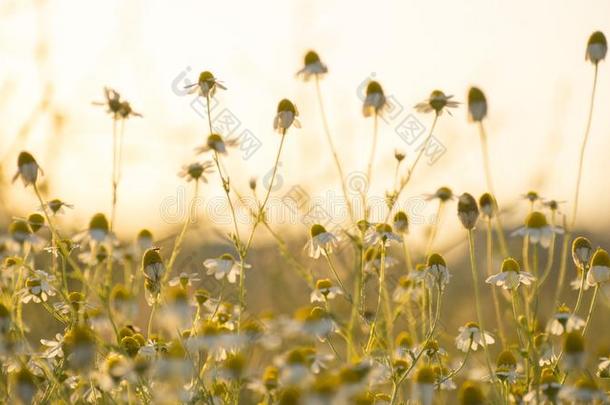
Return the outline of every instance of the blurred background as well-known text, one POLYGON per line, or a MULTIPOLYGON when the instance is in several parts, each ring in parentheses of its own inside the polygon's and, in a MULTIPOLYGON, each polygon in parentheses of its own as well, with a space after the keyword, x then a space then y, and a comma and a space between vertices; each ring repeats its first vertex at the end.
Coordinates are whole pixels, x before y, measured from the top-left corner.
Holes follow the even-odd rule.
MULTIPOLYGON (((438 88, 464 103, 469 86, 476 85, 485 91, 489 104, 487 127, 494 180, 500 205, 507 209, 505 223, 509 231, 520 226, 529 207, 521 195, 533 189, 545 198, 567 201, 560 210, 571 213, 579 149, 585 125, 594 69, 584 58, 588 36, 597 29, 610 34, 610 2, 604 0, 575 2, 474 0, 466 2, 393 1, 363 2, 327 0, 287 1, 162 1, 146 0, 89 2, 3 0, 0 4, 0 90, 1 216, 5 224, 14 216, 24 216, 39 206, 29 189, 10 184, 20 149, 32 152, 44 170, 44 193, 75 205, 61 221, 64 228, 81 231, 93 213, 111 211, 112 121, 102 108, 91 104, 103 100, 104 85, 118 90, 143 117, 126 122, 116 230, 120 238, 133 239, 139 228, 150 228, 159 239, 172 236, 184 220, 192 187, 176 175, 182 166, 199 159, 192 150, 203 143, 208 131, 201 100, 182 91, 203 70, 211 70, 229 89, 218 92, 212 115, 227 136, 241 136, 246 131, 249 146, 232 150, 225 162, 233 186, 247 195, 249 177, 257 177, 264 187, 280 139, 271 126, 278 101, 286 96, 299 107, 302 128, 289 131, 273 196, 280 218, 273 228, 293 244, 299 257, 306 239, 304 211, 293 215, 282 210, 281 198, 296 187, 310 201, 320 201, 328 212, 340 197, 338 177, 323 133, 314 84, 295 78, 307 50, 316 49, 330 73, 320 82, 332 133, 348 177, 357 180, 366 168, 374 121, 362 117, 362 86, 372 77, 379 81, 397 108, 380 123, 377 155, 369 195, 381 208, 384 192, 393 186, 395 148, 402 149, 411 160, 416 152, 395 130, 407 118, 429 129, 433 116, 414 113, 413 106, 438 88)), ((468 122, 464 104, 449 115, 442 116, 434 132, 444 151, 437 159, 420 165, 401 203, 414 218, 411 239, 416 248, 429 230, 437 205, 422 198, 442 185, 477 196, 486 190, 477 127, 468 122)), ((600 63, 598 93, 585 164, 578 227, 600 245, 608 235, 610 194, 604 175, 610 143, 610 66, 600 63)), ((194 250, 220 253, 231 224, 219 179, 214 173, 200 191, 202 196, 189 238, 194 250)), ((464 240, 453 203, 445 213, 436 248, 461 263, 466 250, 451 251, 464 240)), ((249 278, 250 288, 287 276, 276 262, 277 252, 264 229, 257 235, 255 248, 271 254, 252 257, 272 275, 268 278, 249 278)), ((248 215, 242 215, 243 228, 248 229, 248 215)), ((264 308, 268 299, 263 296, 258 303, 264 308)))

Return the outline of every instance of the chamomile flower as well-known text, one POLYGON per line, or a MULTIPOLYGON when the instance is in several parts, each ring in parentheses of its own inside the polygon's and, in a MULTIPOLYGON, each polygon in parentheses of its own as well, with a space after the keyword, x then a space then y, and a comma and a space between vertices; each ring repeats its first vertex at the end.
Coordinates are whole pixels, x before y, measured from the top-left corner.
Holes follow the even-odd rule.
MULTIPOLYGON (((378 274, 381 268, 382 260, 381 253, 381 249, 377 246, 373 245, 368 248, 365 252, 364 259, 364 269, 366 273, 373 274, 378 274)), ((384 268, 388 269, 397 265, 399 262, 398 260, 386 254, 383 260, 384 268)))
POLYGON ((95 105, 107 106, 107 112, 115 119, 125 119, 129 118, 133 116, 139 117, 143 116, 141 114, 134 111, 133 110, 129 102, 122 99, 119 93, 115 90, 108 87, 104 87, 104 93, 105 101, 101 102, 93 102, 94 106, 95 105))
POLYGON ((91 248, 93 248, 101 244, 108 245, 114 240, 109 228, 109 223, 106 217, 103 213, 96 213, 91 219, 87 230, 76 237, 84 242, 88 242, 91 248))
POLYGON ((506 382, 510 384, 515 384, 519 376, 517 372, 517 362, 516 358, 512 352, 507 350, 503 350, 498 356, 496 363, 496 369, 495 374, 498 379, 503 382, 506 382))
POLYGON ((399 235, 393 232, 392 226, 386 223, 379 223, 374 226, 368 229, 365 236, 365 240, 366 244, 370 246, 375 245, 382 244, 386 246, 393 242, 398 243, 402 242, 402 237, 399 235))
POLYGON ((394 230, 399 234, 407 234, 409 230, 409 222, 407 214, 403 211, 398 211, 394 216, 392 225, 394 230))
POLYGON ((478 219, 479 215, 479 210, 476 201, 473 196, 467 193, 463 193, 458 200, 457 212, 458 210, 458 217, 465 229, 470 230, 474 229, 478 219))
POLYGON ((222 84, 222 82, 215 78, 211 72, 207 71, 202 71, 199 76, 197 83, 192 84, 184 87, 189 90, 189 93, 197 93, 201 96, 206 98, 214 96, 217 88, 224 90, 227 88, 222 84))
POLYGON ((548 333, 555 335, 562 335, 567 332, 577 331, 583 328, 585 323, 583 319, 571 313, 570 308, 564 304, 559 307, 551 320, 548 324, 546 329, 548 333))
POLYGON ((429 366, 423 366, 418 369, 415 375, 415 387, 416 399, 419 400, 422 405, 430 405, 433 403, 434 395, 434 385, 436 380, 436 376, 433 368, 429 366))
POLYGON ((414 281, 409 275, 404 275, 399 278, 398 283, 392 295, 392 300, 397 303, 404 304, 408 304, 411 302, 415 302, 419 299, 420 295, 420 290, 415 286, 414 281))
POLYGON ((566 370, 584 369, 586 357, 584 339, 579 331, 573 331, 567 333, 564 338, 563 345, 563 363, 566 370))
POLYGON ((339 238, 332 233, 327 231, 323 225, 315 224, 310 227, 310 237, 305 247, 308 251, 308 256, 317 260, 321 254, 325 256, 328 254, 332 253, 333 249, 336 248, 339 242, 339 238))
POLYGON ((273 125, 274 129, 278 131, 281 134, 285 133, 290 127, 294 125, 294 127, 299 128, 301 127, 299 120, 297 118, 299 114, 296 107, 290 100, 286 99, 282 99, 278 104, 277 113, 274 119, 273 125))
POLYGON ((42 241, 39 237, 35 235, 27 221, 18 219, 10 223, 8 228, 8 232, 13 242, 22 248, 26 243, 32 246, 39 247, 42 241))
POLYGON ((297 76, 302 77, 304 81, 308 81, 313 75, 317 78, 327 73, 328 71, 327 66, 322 63, 318 55, 315 51, 310 50, 306 54, 304 58, 304 67, 297 72, 297 76))
POLYGON ((546 217, 542 212, 534 211, 527 216, 524 227, 518 229, 512 233, 512 236, 522 236, 527 238, 531 244, 539 244, 544 248, 549 248, 553 234, 562 234, 564 229, 548 224, 546 217))
POLYGON ((316 283, 315 289, 311 292, 310 297, 310 302, 326 302, 327 300, 334 299, 338 295, 344 294, 340 287, 333 286, 331 279, 318 279, 316 283))
POLYGON ((469 119, 474 122, 480 122, 486 117, 487 113, 487 103, 485 95, 479 88, 475 87, 470 87, 468 94, 468 107, 469 119))
POLYGON ((405 358, 410 359, 413 354, 413 339, 409 333, 403 331, 396 337, 395 344, 395 355, 399 358, 405 358))
POLYGON ((366 91, 366 96, 363 105, 363 116, 368 117, 374 115, 378 115, 387 107, 387 103, 385 95, 383 90, 380 84, 376 81, 370 81, 367 86, 366 91))
POLYGON ((449 187, 443 186, 437 189, 434 193, 430 194, 424 194, 424 198, 428 201, 432 200, 437 199, 441 202, 446 202, 452 200, 456 198, 452 191, 449 187))
POLYGON ((35 185, 38 177, 38 173, 44 174, 42 170, 32 155, 28 152, 22 151, 18 157, 17 165, 18 169, 14 176, 12 180, 13 182, 17 180, 17 178, 21 178, 25 188, 29 185, 35 185))
POLYGON ((459 401, 460 405, 483 405, 487 403, 486 399, 482 390, 478 384, 474 382, 470 381, 466 381, 460 389, 459 396, 459 401))
POLYGON ((19 293, 22 303, 29 303, 30 301, 37 303, 46 302, 49 296, 53 296, 56 294, 55 289, 51 286, 50 282, 54 280, 54 276, 48 274, 41 270, 35 270, 34 275, 26 279, 25 286, 19 293))
POLYGON ((557 361, 555 356, 553 346, 549 340, 548 334, 544 333, 538 333, 534 338, 534 346, 538 352, 539 360, 538 362, 540 366, 549 366, 557 361))
POLYGON ((456 345, 459 350, 463 352, 468 352, 469 350, 476 351, 478 348, 495 343, 495 339, 488 333, 480 329, 477 323, 470 322, 459 328, 459 333, 455 340, 456 345))
POLYGON ((601 357, 598 364, 597 369, 596 375, 600 378, 602 378, 606 379, 610 378, 610 358, 606 357, 601 357))
MULTIPOLYGON (((237 261, 235 259, 231 254, 226 253, 217 258, 211 259, 206 259, 203 264, 206 269, 208 275, 214 275, 215 279, 220 280, 226 277, 227 281, 234 284, 237 280, 242 270, 241 264, 237 261)), ((248 264, 244 264, 243 268, 246 269, 252 267, 248 264)))
POLYGON ((454 97, 451 95, 445 95, 442 91, 438 90, 433 90, 428 99, 415 105, 416 111, 422 113, 428 113, 434 111, 437 115, 441 115, 446 108, 450 115, 449 108, 456 108, 460 103, 450 99, 454 97))
POLYGON ((213 168, 214 164, 209 161, 199 162, 192 163, 188 165, 184 165, 181 170, 177 175, 184 178, 189 182, 193 180, 197 181, 201 180, 202 182, 207 183, 207 174, 213 172, 213 168))
POLYGON ((157 300, 161 291, 161 281, 166 271, 165 266, 159 252, 160 248, 155 247, 150 248, 144 253, 142 258, 141 269, 144 275, 147 302, 151 305, 157 300))
POLYGON ((198 155, 205 152, 212 151, 222 154, 227 154, 227 148, 232 147, 239 145, 238 138, 224 139, 220 134, 213 133, 208 136, 207 140, 205 145, 196 148, 195 151, 198 155))
POLYGON ((59 199, 52 199, 42 205, 39 209, 40 211, 44 211, 47 207, 53 215, 59 215, 65 213, 65 208, 73 209, 74 207, 73 205, 65 202, 59 199))
POLYGON ((199 277, 198 273, 191 273, 181 272, 179 275, 173 278, 169 281, 169 285, 173 287, 179 285, 183 288, 186 288, 187 286, 191 286, 195 283, 201 280, 199 277))
POLYGON ((598 248, 592 257, 590 267, 586 277, 587 283, 591 286, 593 286, 610 282, 610 257, 605 249, 598 248))
POLYGON ((49 359, 58 358, 62 358, 64 355, 63 349, 62 349, 64 337, 62 334, 57 333, 55 336, 55 340, 51 340, 43 339, 40 340, 41 344, 46 347, 45 351, 42 353, 42 357, 49 359))
POLYGON ((596 65, 601 61, 604 60, 607 52, 607 42, 604 34, 600 31, 596 31, 589 38, 587 46, 585 59, 596 65))
POLYGON ((590 242, 586 237, 578 236, 572 243, 572 256, 574 263, 579 270, 588 269, 592 257, 594 253, 594 251, 590 242))
POLYGON ((562 386, 552 369, 546 369, 542 370, 542 375, 540 379, 540 385, 536 388, 526 394, 523 398, 526 404, 543 404, 550 403, 552 404, 557 403, 557 397, 562 387, 562 386), (536 402, 538 397, 541 402, 536 402))
POLYGON ((586 377, 582 377, 572 386, 568 386, 562 387, 559 393, 559 398, 567 403, 578 404, 585 404, 606 403, 607 397, 603 390, 602 391, 591 378, 586 377))
POLYGON ((495 198, 489 193, 485 193, 480 196, 479 201, 479 206, 481 211, 485 217, 489 219, 493 217, 493 216, 497 210, 497 204, 495 198))
POLYGON ((500 286, 506 290, 513 290, 517 288, 522 284, 529 285, 536 280, 534 276, 527 272, 521 271, 519 263, 514 258, 508 258, 503 261, 500 273, 491 276, 486 279, 486 283, 494 285, 500 286))
POLYGON ((446 263, 443 257, 440 254, 434 253, 428 257, 425 271, 426 277, 426 281, 430 289, 435 286, 442 290, 448 285, 451 275, 448 270, 446 263))
POLYGON ((152 247, 154 240, 153 235, 151 231, 147 229, 143 229, 139 231, 139 232, 136 238, 136 246, 139 252, 143 252, 152 247))

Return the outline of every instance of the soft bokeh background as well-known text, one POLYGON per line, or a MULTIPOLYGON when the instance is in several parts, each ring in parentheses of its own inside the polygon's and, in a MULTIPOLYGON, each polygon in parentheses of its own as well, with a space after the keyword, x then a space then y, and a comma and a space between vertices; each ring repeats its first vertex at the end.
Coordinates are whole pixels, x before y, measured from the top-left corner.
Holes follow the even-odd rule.
MULTIPOLYGON (((90 103, 102 99, 103 85, 118 89, 144 117, 127 122, 117 231, 126 236, 145 225, 161 232, 180 219, 180 212, 160 214, 163 199, 179 200, 183 181, 175 175, 182 165, 194 160, 193 147, 202 143, 207 131, 205 120, 191 108, 192 97, 175 94, 185 80, 195 81, 199 70, 210 69, 230 88, 218 95, 220 110, 227 107, 242 122, 238 132, 248 128, 263 144, 248 161, 236 152, 227 163, 235 185, 246 191, 248 176, 263 177, 269 170, 279 140, 270 127, 278 99, 290 97, 300 109, 303 128, 290 133, 281 167, 285 190, 298 183, 312 196, 324 196, 329 189, 339 192, 336 174, 321 129, 313 84, 295 80, 306 50, 315 48, 331 70, 322 86, 334 136, 347 171, 365 170, 373 121, 363 119, 357 89, 372 73, 405 108, 405 112, 389 125, 382 125, 372 194, 380 196, 391 185, 393 148, 400 147, 413 157, 414 151, 393 131, 396 124, 436 87, 464 102, 469 85, 478 85, 486 92, 490 105, 488 128, 495 177, 500 201, 507 203, 532 188, 549 198, 572 201, 578 150, 583 132, 594 68, 584 61, 586 40, 593 30, 610 31, 610 3, 604 0, 558 4, 551 1, 481 1, 434 3, 422 1, 347 2, 343 1, 249 2, 151 1, 114 2, 4 1, 0 6, 2 21, 0 28, 0 118, 0 147, 5 182, 13 173, 17 153, 23 148, 33 152, 45 170, 49 193, 77 206, 73 213, 82 223, 94 212, 110 210, 111 121, 101 110, 90 103)), ((448 184, 457 192, 468 191, 476 195, 484 190, 478 135, 463 107, 440 121, 436 134, 448 151, 433 167, 421 167, 408 194, 414 196, 448 184)), ((602 62, 596 110, 584 172, 581 223, 599 230, 608 226, 610 194, 602 179, 610 139, 608 65, 602 62)), ((11 214, 22 214, 36 207, 32 196, 18 186, 3 191, 3 199, 11 214)), ((205 197, 221 195, 217 180, 202 190, 205 197)), ((416 115, 422 124, 430 126, 431 116, 416 115)))
MULTIPOLYGON (((594 68, 584 60, 586 43, 592 31, 610 32, 610 2, 603 0, 581 2, 473 0, 467 2, 306 0, 300 1, 174 1, 148 0, 83 2, 54 0, 23 1, 3 0, 0 4, 0 136, 2 221, 30 213, 38 205, 30 190, 10 183, 19 150, 32 151, 45 171, 45 192, 48 197, 58 197, 76 206, 62 221, 63 228, 82 229, 95 211, 110 212, 112 139, 110 118, 91 102, 102 100, 104 85, 118 89, 144 117, 127 121, 116 229, 120 237, 131 240, 140 228, 149 227, 159 239, 172 236, 184 218, 191 189, 176 175, 182 165, 195 161, 193 150, 207 135, 207 122, 191 107, 195 99, 180 90, 202 70, 211 70, 229 89, 218 93, 217 112, 227 107, 241 123, 238 132, 248 129, 263 145, 247 160, 238 149, 225 161, 233 185, 245 193, 251 175, 263 179, 270 169, 280 137, 271 130, 277 102, 287 96, 299 106, 302 129, 289 131, 275 196, 282 196, 297 185, 324 204, 341 191, 322 129, 314 85, 295 79, 306 50, 315 48, 330 69, 321 86, 334 138, 347 173, 365 170, 371 141, 372 120, 363 118, 357 89, 373 75, 405 110, 398 118, 380 126, 380 140, 370 195, 378 200, 393 183, 393 148, 402 148, 411 160, 416 152, 395 133, 395 126, 436 87, 464 102, 468 88, 476 84, 486 92, 490 107, 487 125, 494 178, 500 204, 507 209, 505 223, 510 230, 519 226, 528 208, 520 196, 532 188, 547 198, 567 201, 561 211, 571 213, 579 149, 584 129, 594 68)), ((423 246, 436 205, 420 198, 443 185, 478 196, 486 190, 477 129, 467 121, 463 104, 452 116, 443 115, 435 133, 448 151, 433 165, 421 164, 405 195, 410 214, 424 218, 414 224, 411 241, 417 248, 423 246)), ((610 65, 601 62, 595 112, 585 163, 578 229, 603 246, 610 225, 607 151, 610 147, 610 65)), ((249 301, 256 309, 279 308, 277 291, 293 305, 307 302, 308 293, 280 257, 264 231, 256 238, 254 264, 265 276, 248 276, 249 301)), ((177 265, 201 271, 202 259, 226 250, 222 237, 230 228, 219 180, 214 174, 203 188, 196 223, 188 234, 193 253, 180 258, 177 265)), ((465 249, 461 230, 451 205, 445 215, 436 248, 448 256, 456 273, 449 295, 450 307, 467 309, 442 323, 451 340, 458 326, 471 318, 470 287, 465 249)), ((302 253, 306 233, 301 217, 273 226, 290 241, 299 259, 312 266, 302 253)), ((433 117, 414 114, 428 128, 433 117)), ((517 239, 512 251, 520 251, 517 239)))

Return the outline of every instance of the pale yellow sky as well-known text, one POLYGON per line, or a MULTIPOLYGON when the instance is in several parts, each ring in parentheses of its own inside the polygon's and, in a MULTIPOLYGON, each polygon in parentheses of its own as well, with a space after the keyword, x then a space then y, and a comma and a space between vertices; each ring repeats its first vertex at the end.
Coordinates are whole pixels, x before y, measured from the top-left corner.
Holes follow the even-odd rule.
MULTIPOLYGON (((373 120, 363 118, 356 88, 372 73, 405 108, 404 115, 381 127, 372 194, 380 196, 392 184, 392 156, 395 146, 414 153, 393 130, 401 118, 413 112, 411 107, 437 88, 464 102, 468 86, 475 84, 486 92, 490 107, 488 126, 493 171, 500 201, 510 201, 533 187, 549 198, 572 201, 578 152, 584 128, 594 67, 584 61, 586 41, 595 29, 610 33, 610 4, 607 0, 571 2, 543 1, 323 1, 131 1, 28 1, 3 1, 0 33, 1 145, 4 169, 11 174, 19 149, 32 151, 46 170, 52 194, 77 206, 72 214, 83 221, 96 211, 109 212, 111 165, 111 121, 101 110, 90 103, 101 98, 104 85, 118 89, 144 117, 127 122, 124 148, 123 179, 119 193, 118 232, 125 234, 143 226, 160 229, 176 217, 159 211, 179 195, 185 182, 176 176, 181 166, 194 160, 193 150, 207 135, 206 122, 191 109, 192 97, 176 95, 172 83, 183 71, 193 81, 200 70, 210 70, 226 84, 228 91, 218 93, 219 109, 228 108, 241 122, 238 132, 248 128, 263 144, 247 161, 236 151, 226 164, 233 181, 245 192, 249 176, 263 177, 269 170, 280 137, 271 130, 277 102, 287 96, 299 106, 302 129, 289 132, 280 172, 285 183, 278 195, 299 183, 311 196, 323 196, 329 190, 339 191, 335 169, 326 146, 316 102, 314 85, 294 78, 307 49, 316 49, 330 70, 322 85, 333 134, 347 172, 366 170, 373 120), (54 132, 46 115, 34 126, 26 138, 13 142, 16 133, 37 103, 46 83, 53 85, 52 103, 64 118, 61 133, 54 132), (34 57, 42 42, 46 45, 46 57, 34 57)), ((477 128, 468 123, 463 105, 451 116, 443 116, 435 132, 448 151, 434 166, 420 165, 406 196, 432 192, 442 185, 477 195, 485 190, 477 128)), ((610 68, 605 61, 600 66, 596 109, 585 166, 580 216, 583 224, 599 228, 609 226, 610 193, 604 174, 610 142, 610 68)), ((23 214, 37 206, 30 193, 15 185, 9 195, 14 214, 23 214)), ((215 175, 201 190, 206 200, 222 194, 215 175)), ((432 116, 414 115, 427 127, 432 116)))

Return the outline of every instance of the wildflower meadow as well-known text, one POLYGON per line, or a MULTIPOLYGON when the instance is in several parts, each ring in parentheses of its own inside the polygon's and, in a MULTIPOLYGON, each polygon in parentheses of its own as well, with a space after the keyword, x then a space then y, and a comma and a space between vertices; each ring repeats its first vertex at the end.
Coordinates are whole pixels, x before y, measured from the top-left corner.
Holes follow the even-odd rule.
MULTIPOLYGON (((369 128, 368 153, 361 157, 357 179, 342 163, 351 148, 337 143, 332 115, 326 107, 325 83, 338 74, 317 51, 304 49, 300 71, 285 73, 314 97, 316 116, 301 116, 297 101, 288 94, 278 94, 275 115, 268 117, 268 132, 257 137, 275 152, 265 179, 230 169, 231 159, 240 159, 248 138, 224 133, 212 119, 217 97, 234 90, 221 71, 190 70, 191 83, 178 88, 202 105, 198 144, 179 143, 191 158, 175 169, 184 187, 186 213, 169 236, 145 224, 130 239, 117 235, 118 213, 129 196, 122 184, 125 169, 122 147, 134 121, 155 120, 136 99, 126 100, 121 89, 100 86, 98 98, 79 101, 107 118, 105 130, 112 141, 112 164, 108 177, 89 180, 111 185, 111 192, 82 229, 70 222, 79 208, 44 186, 50 162, 25 149, 6 158, 15 174, 7 190, 26 190, 29 215, 13 212, 0 237, 0 399, 6 404, 301 404, 305 405, 380 404, 609 404, 610 392, 610 254, 579 225, 585 177, 596 176, 603 188, 603 174, 585 171, 589 141, 598 123, 609 115, 596 108, 596 96, 609 90, 600 86, 607 49, 606 35, 598 30, 582 41, 583 61, 590 76, 590 98, 581 101, 588 109, 579 138, 578 165, 568 179, 571 195, 542 196, 526 187, 513 210, 522 219, 518 225, 507 219, 506 201, 496 197, 506 173, 497 172, 488 142, 495 134, 489 128, 488 107, 498 96, 474 85, 464 95, 437 89, 411 108, 425 131, 420 145, 412 150, 385 150, 378 141, 394 108, 381 80, 367 79, 363 90, 359 125, 369 128), (329 157, 343 215, 339 221, 311 211, 304 228, 295 226, 291 235, 275 223, 270 207, 287 194, 277 186, 286 147, 302 143, 301 126, 319 126, 316 155, 304 155, 308 162, 329 157), (482 195, 436 183, 422 199, 437 208, 427 235, 412 234, 413 218, 402 202, 410 196, 412 179, 427 177, 431 158, 443 145, 442 120, 466 120, 476 142, 473 154, 481 157, 482 195), (197 209, 212 186, 220 188, 230 222, 213 226, 223 242, 212 249, 190 235, 194 221, 206 220, 197 209), (459 224, 461 243, 447 252, 437 241, 448 223, 459 224), (379 174, 379 158, 394 166, 393 179, 379 174), (383 198, 373 201, 368 187, 374 184, 385 189, 383 198), (278 269, 271 278, 260 275, 270 266, 278 269)), ((299 197, 293 195, 290 204, 299 206, 299 197)), ((442 169, 443 160, 433 163, 442 169)))

